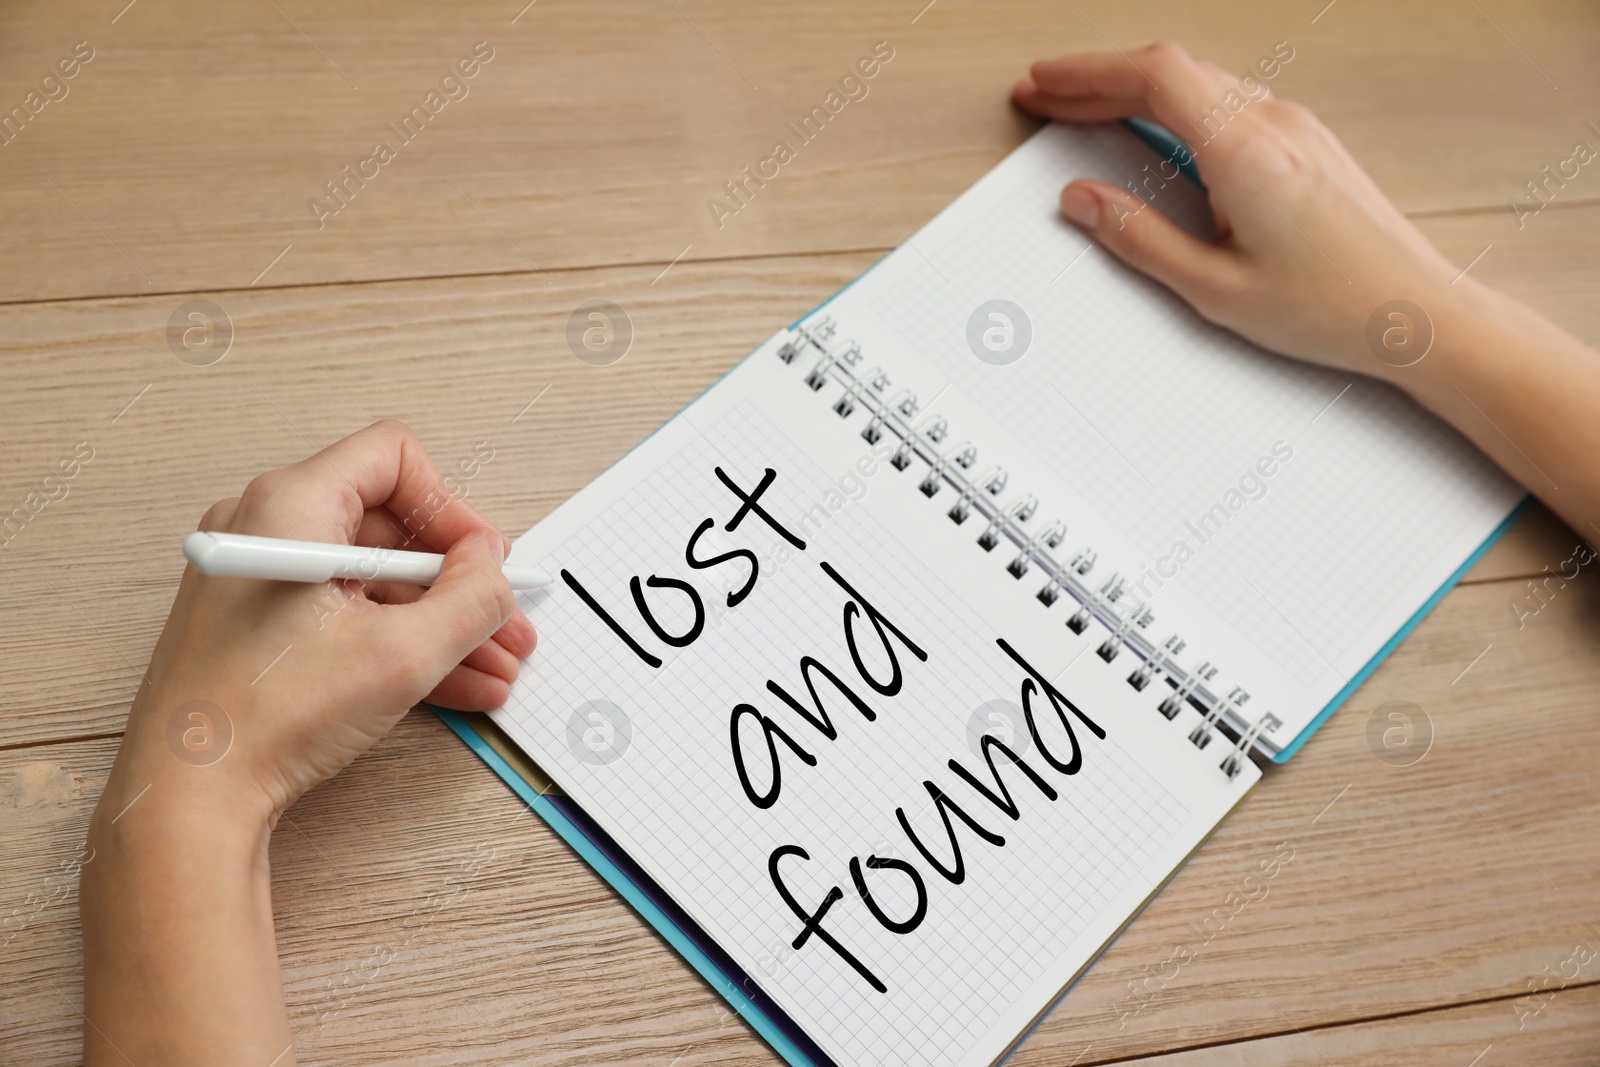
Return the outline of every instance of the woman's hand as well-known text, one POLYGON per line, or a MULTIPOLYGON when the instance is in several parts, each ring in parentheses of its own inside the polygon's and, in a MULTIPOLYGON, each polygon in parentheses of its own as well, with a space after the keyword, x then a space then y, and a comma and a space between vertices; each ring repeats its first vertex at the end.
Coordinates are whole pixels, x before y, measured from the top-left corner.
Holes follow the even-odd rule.
MULTIPOLYGON (((1150 205, 1126 189, 1096 181, 1074 181, 1062 192, 1062 213, 1118 257, 1176 291, 1203 316, 1273 350, 1317 363, 1384 377, 1402 359, 1381 360, 1367 343, 1368 322, 1381 305, 1404 299, 1446 321, 1470 290, 1450 285, 1458 272, 1387 198, 1312 111, 1271 97, 1258 79, 1250 84, 1165 42, 1130 52, 1084 54, 1037 62, 1013 90, 1017 105, 1040 116, 1074 123, 1138 116, 1161 124, 1189 143, 1219 227, 1216 243, 1201 242, 1178 228, 1159 211, 1159 188, 1152 182, 1150 205)), ((1167 164, 1160 176, 1176 177, 1176 166, 1167 164)))
POLYGON ((449 492, 409 427, 385 421, 344 439, 299 464, 257 477, 239 498, 215 504, 201 523, 202 529, 445 553, 440 580, 429 589, 348 581, 316 585, 206 576, 186 570, 91 826, 79 890, 85 960, 85 1064, 294 1064, 293 1048, 277 964, 267 858, 271 829, 282 810, 365 751, 423 697, 466 711, 502 705, 536 637, 499 568, 509 544, 501 533, 449 492))
MULTIPOLYGON (((1176 45, 1161 43, 1126 54, 1085 54, 1038 62, 1013 90, 1016 104, 1041 116, 1072 122, 1097 122, 1136 116, 1157 122, 1188 141, 1218 225, 1215 242, 1196 240, 1128 190, 1096 181, 1074 181, 1062 191, 1061 212, 1125 262, 1173 289, 1206 318, 1278 353, 1390 381, 1463 433, 1585 536, 1600 529, 1600 356, 1536 312, 1465 275, 1442 256, 1388 199, 1313 113, 1190 56, 1176 45)), ((1182 156, 1163 165, 1150 190, 1158 199, 1160 179, 1174 180, 1182 156)))
POLYGON ((440 578, 431 588, 345 581, 317 585, 207 576, 188 567, 130 718, 117 773, 135 789, 181 776, 193 782, 203 772, 213 788, 250 800, 253 792, 279 812, 318 783, 332 776, 384 735, 405 712, 423 698, 460 710, 487 710, 503 704, 536 637, 499 568, 510 542, 476 512, 449 492, 412 430, 399 422, 380 422, 299 463, 255 478, 240 497, 213 505, 199 527, 207 530, 446 553, 440 578))

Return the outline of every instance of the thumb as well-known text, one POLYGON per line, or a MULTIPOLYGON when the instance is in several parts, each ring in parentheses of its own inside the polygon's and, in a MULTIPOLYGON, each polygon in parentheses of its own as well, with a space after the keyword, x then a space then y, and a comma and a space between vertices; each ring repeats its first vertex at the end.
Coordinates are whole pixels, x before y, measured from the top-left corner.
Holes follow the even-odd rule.
POLYGON ((418 646, 437 650, 442 673, 447 672, 487 640, 510 618, 515 608, 515 596, 501 570, 506 550, 505 537, 492 528, 482 527, 458 539, 445 554, 438 579, 413 603, 400 608, 408 615, 408 625, 418 629, 423 640, 418 646))
POLYGON ((1151 205, 1123 189, 1105 183, 1085 180, 1072 182, 1062 191, 1061 213, 1124 262, 1169 287, 1193 305, 1204 288, 1213 287, 1218 276, 1227 266, 1225 252, 1188 234, 1151 205))

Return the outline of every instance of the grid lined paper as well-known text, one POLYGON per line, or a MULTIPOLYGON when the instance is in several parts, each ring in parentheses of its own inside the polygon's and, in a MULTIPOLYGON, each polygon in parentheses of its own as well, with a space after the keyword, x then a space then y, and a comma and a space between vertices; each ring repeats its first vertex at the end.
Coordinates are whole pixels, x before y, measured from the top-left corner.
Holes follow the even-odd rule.
MULTIPOLYGON (((1151 563, 1182 539, 1195 553, 1177 581, 1308 688, 1336 689, 1395 629, 1387 621, 1417 575, 1439 572, 1424 596, 1460 562, 1452 547, 1470 530, 1469 547, 1487 537, 1522 493, 1465 439, 1389 386, 1278 357, 1202 320, 1167 289, 1127 269, 1060 219, 1057 194, 1066 181, 1086 175, 1121 184, 1155 158, 1121 129, 1047 129, 1002 165, 1012 178, 1001 194, 977 199, 982 209, 958 220, 938 219, 828 307, 848 335, 868 316, 892 326, 907 353, 998 414, 1022 445, 1059 469, 1075 490, 1116 525, 1138 562, 1151 563), (967 315, 993 297, 1014 301, 1032 320, 1033 344, 1020 363, 998 367, 979 362, 966 345, 967 315), (1293 450, 1263 489, 1204 540, 1186 528, 1217 505, 1277 445, 1293 450)), ((1196 234, 1208 226, 1202 195, 1181 178, 1153 191, 1148 210, 1162 210, 1196 234)))
MULTIPOLYGON (((603 507, 586 509, 557 542, 538 546, 543 567, 570 570, 664 662, 650 669, 574 594, 551 594, 534 612, 542 643, 499 721, 799 1023, 843 1064, 952 1064, 992 1059, 997 1021, 1020 1008, 1034 1014, 1040 983, 1072 961, 1079 967, 1169 871, 1164 858, 1191 847, 1240 791, 1204 759, 1164 776, 1149 767, 1122 715, 1155 716, 1126 697, 1101 698, 1121 676, 1108 670, 1099 690, 1074 680, 1105 668, 1092 657, 1060 681, 1109 732, 1099 741, 1077 724, 1084 768, 1071 778, 1054 772, 1027 746, 1022 757, 1059 792, 1052 802, 1002 759, 1000 773, 1021 811, 1013 822, 946 768, 952 758, 989 783, 987 768, 969 747, 968 722, 979 707, 1019 699, 1020 671, 994 644, 1004 629, 942 579, 937 550, 918 541, 926 510, 892 506, 906 476, 886 466, 860 483, 870 505, 839 492, 849 464, 827 470, 751 401, 709 415, 698 402, 680 419, 694 429, 669 456, 657 449, 605 477, 627 484, 603 507), (818 758, 815 768, 785 759, 779 801, 763 812, 747 801, 732 764, 729 716, 744 701, 769 713, 818 758), (841 621, 848 595, 820 571, 824 559, 930 656, 924 664, 895 643, 905 688, 892 698, 869 691, 852 664, 841 621), (889 932, 860 903, 849 874, 849 858, 877 854, 917 865, 926 884, 928 916, 909 936, 889 932), (687 649, 671 649, 652 639, 632 608, 627 579, 652 573, 694 583, 708 605, 704 635, 687 649), (835 885, 846 891, 824 924, 890 988, 880 995, 818 939, 793 950, 802 923, 775 892, 766 864, 771 850, 787 843, 805 848, 811 859, 788 858, 781 869, 792 892, 809 910, 835 885), (797 663, 813 654, 861 692, 878 717, 869 722, 819 681, 839 736, 830 742, 764 690, 771 678, 805 701, 797 663), (968 876, 961 886, 947 883, 913 847, 894 817, 900 807, 933 854, 949 860, 949 842, 922 782, 932 780, 1006 844, 992 846, 955 821, 968 876), (760 503, 808 542, 800 553, 751 515, 732 533, 721 529, 739 502, 712 473, 718 465, 748 491, 770 466, 780 473, 760 503), (628 745, 614 761, 587 759, 568 722, 597 704, 625 709, 628 745), (699 573, 685 563, 683 542, 705 517, 717 522, 696 549, 701 559, 744 546, 762 559, 756 589, 735 610, 712 610, 749 572, 743 561, 699 573), (873 516, 885 510, 898 518, 892 530, 873 516)), ((901 875, 869 871, 870 884, 889 915, 908 916, 915 899, 901 875)), ((668 632, 683 632, 693 619, 686 596, 661 591, 659 621, 668 632)), ((867 626, 860 645, 868 671, 886 678, 889 660, 867 626)), ((823 410, 795 381, 786 384, 798 405, 823 410)), ((819 423, 819 432, 840 435, 839 422, 819 423)), ((737 390, 739 373, 716 390, 737 390)))

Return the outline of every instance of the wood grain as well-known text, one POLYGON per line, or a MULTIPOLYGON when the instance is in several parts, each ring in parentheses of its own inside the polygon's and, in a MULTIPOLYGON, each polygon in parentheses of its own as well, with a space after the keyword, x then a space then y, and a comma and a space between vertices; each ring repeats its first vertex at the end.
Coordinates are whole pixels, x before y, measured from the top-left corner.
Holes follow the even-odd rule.
MULTIPOLYGON (((1542 168, 1565 157, 1600 110, 1600 27, 1585 0, 1486 0, 1473 4, 1364 0, 1217 3, 1014 0, 1005 4, 811 2, 802 9, 689 0, 543 0, 521 12, 518 0, 483 0, 447 5, 353 3, 323 9, 302 0, 209 6, 199 21, 186 6, 146 0, 123 12, 117 0, 31 0, 0 12, 0 102, 15 105, 76 41, 89 40, 96 56, 0 155, 0 300, 200 290, 275 285, 514 271, 825 251, 894 245, 957 195, 1034 128, 1008 105, 1009 87, 1035 58, 1174 38, 1232 71, 1244 71, 1282 39, 1296 51, 1272 87, 1317 109, 1405 210, 1491 209, 1509 227, 1508 204, 1542 168), (387 133, 478 40, 490 41, 496 58, 408 144, 387 133), (896 58, 807 145, 785 131, 881 40, 896 58), (783 139, 798 157, 719 227, 707 202, 783 139), (319 225, 307 204, 385 138, 397 157, 348 194, 348 207, 319 225)), ((1586 173, 1558 194, 1563 203, 1600 199, 1596 176, 1586 173)))
MULTIPOLYGON (((1454 591, 1288 767, 1276 768, 1016 1054, 1019 1065, 1105 1062, 1495 1000, 1471 1040, 1510 1041, 1519 1034, 1512 1002, 1581 941, 1600 948, 1600 896, 1587 843, 1600 796, 1600 726, 1590 697, 1600 679, 1600 588, 1589 574, 1553 596, 1520 630, 1508 606, 1515 582, 1482 583, 1454 591), (1431 726, 1432 744, 1412 766, 1390 766, 1368 742, 1369 725, 1395 700, 1411 701, 1431 726), (1244 882, 1287 843, 1293 858, 1263 883, 1244 882), (1230 892, 1254 896, 1247 906, 1230 906, 1230 892)), ((284 969, 301 1063, 538 1063, 711 1062, 774 1063, 764 1045, 723 1011, 717 998, 433 717, 415 713, 371 753, 288 812, 273 840, 275 903, 284 969)), ((0 906, 28 919, 0 952, 0 977, 7 989, 8 1051, 29 1064, 73 1061, 81 978, 74 896, 49 874, 75 855, 116 744, 108 738, 0 752, 0 801, 9 831, 0 842, 0 906), (61 895, 35 914, 27 894, 61 895)), ((1292 1045, 1267 1043, 1251 1062, 1294 1062, 1292 1045)), ((1529 1027, 1554 1023, 1569 1013, 1549 1007, 1529 1027)), ((1594 1029, 1586 1008, 1564 1026, 1594 1029)), ((1600 959, 1579 976, 1596 981, 1600 959)))
MULTIPOLYGON (((214 366, 194 367, 175 359, 166 339, 168 319, 188 296, 103 299, 0 307, 0 352, 10 376, 0 414, 17 444, 0 453, 0 514, 20 504, 58 462, 87 440, 95 456, 60 501, 50 504, 0 550, 0 576, 23 609, 0 618, 0 655, 24 681, 0 691, 0 746, 118 731, 180 574, 176 546, 212 501, 236 494, 259 471, 292 462, 382 416, 408 419, 442 467, 454 464, 488 441, 496 456, 467 487, 469 499, 508 531, 523 531, 673 415, 771 332, 802 314, 871 265, 875 252, 678 265, 665 273, 642 267, 206 294, 232 320, 233 349, 214 366), (590 299, 614 300, 630 314, 636 337, 629 355, 610 367, 592 367, 574 358, 564 335, 572 309, 590 299), (92 570, 65 570, 85 545, 99 545, 108 529, 117 531, 110 558, 92 570)), ((1590 321, 1599 265, 1581 258, 1580 248, 1600 245, 1600 208, 1569 211, 1566 225, 1529 231, 1526 244, 1546 267, 1520 279, 1524 297, 1591 340, 1600 342, 1600 320, 1590 321)), ((1535 575, 1569 557, 1576 536, 1538 507, 1480 562, 1470 581, 1535 575)), ((1446 251, 1493 243, 1495 219, 1469 215, 1438 229, 1446 251)), ((1480 267, 1491 275, 1513 261, 1490 254, 1480 267)))
MULTIPOLYGON (((1450 259, 1600 344, 1600 178, 1588 167, 1521 226, 1506 204, 1600 122, 1600 26, 1585 0, 1212 2, 1018 1, 752 6, 701 0, 476 0, 450 5, 284 1, 205 8, 153 0, 26 0, 0 10, 0 116, 82 40, 96 55, 0 154, 1 515, 85 441, 94 460, 0 549, 0 670, 0 1051, 5 1062, 77 1063, 82 983, 73 863, 179 572, 176 545, 208 503, 380 416, 407 418, 445 466, 487 442, 495 456, 469 484, 469 499, 511 532, 525 529, 647 435, 766 336, 839 288, 947 204, 1035 128, 1006 102, 1011 81, 1037 56, 1172 38, 1236 71, 1286 39, 1297 51, 1273 90, 1312 105, 1450 259), (881 40, 895 51, 869 88, 721 226, 707 206, 881 40), (320 227, 307 206, 484 39, 495 52, 480 74, 320 227), (593 298, 623 305, 636 335, 621 363, 593 368, 567 349, 568 315, 593 298), (232 350, 214 367, 186 366, 168 348, 168 319, 190 299, 214 301, 232 322, 232 350), (92 547, 98 566, 68 570, 92 547)), ((1600 767, 1600 594, 1593 576, 1528 585, 1570 555, 1578 535, 1535 504, 1294 760, 1268 777, 1021 1048, 1018 1064, 1591 1063, 1600 1001, 1594 962, 1519 1030, 1518 997, 1600 933, 1593 836, 1600 767), (1432 742, 1412 766, 1376 741, 1398 709, 1432 742), (1285 843, 1295 856, 1246 908, 1226 902, 1285 843)), ((282 820, 272 844, 278 936, 300 1062, 775 1064, 775 1057, 612 892, 431 716, 420 713, 282 820)))
POLYGON ((1286 1067, 1411 1067, 1422 1063, 1490 1067, 1508 1063, 1537 1063, 1545 1067, 1591 1067, 1595 1062, 1594 1033, 1600 1022, 1600 989, 1592 984, 1566 988, 1552 994, 1537 1015, 1530 1016, 1521 1030, 1507 1024, 1517 1021, 1517 1003, 1502 1000, 1312 1031, 1298 1031, 1247 1042, 1127 1061, 1131 1067, 1260 1067, 1267 1064, 1286 1067))
POLYGON ((238 494, 256 472, 293 462, 381 417, 401 417, 416 427, 438 465, 452 468, 486 441, 494 456, 464 487, 468 500, 508 531, 521 532, 666 421, 764 338, 832 293, 872 262, 868 256, 843 255, 680 266, 652 285, 656 271, 629 268, 565 273, 547 283, 530 275, 212 295, 233 322, 234 348, 213 367, 189 367, 169 352, 164 331, 178 298, 146 298, 0 308, 0 356, 11 357, 13 389, 0 400, 0 416, 25 445, 5 455, 4 498, 18 503, 80 441, 89 441, 95 457, 69 485, 68 495, 44 508, 0 552, 0 575, 26 608, 0 620, 0 646, 20 673, 0 698, 0 736, 6 745, 119 730, 181 572, 178 544, 212 501, 238 494), (574 357, 566 342, 567 319, 580 302, 608 298, 625 306, 635 332, 632 350, 614 366, 593 367, 574 357), (111 530, 110 558, 91 570, 63 570, 82 546, 103 542, 111 530))

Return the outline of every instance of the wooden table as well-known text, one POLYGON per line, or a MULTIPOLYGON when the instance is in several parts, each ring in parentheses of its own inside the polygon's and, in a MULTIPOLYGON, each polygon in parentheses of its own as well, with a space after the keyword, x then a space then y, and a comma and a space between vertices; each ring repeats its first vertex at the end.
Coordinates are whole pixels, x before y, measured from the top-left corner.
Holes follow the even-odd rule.
MULTIPOLYGON (((25 504, 57 462, 88 441, 94 460, 0 548, 0 664, 0 1062, 75 1063, 82 989, 73 863, 180 570, 176 546, 210 501, 383 415, 410 420, 442 465, 493 448, 468 495, 506 530, 521 531, 607 466, 767 335, 852 278, 965 188, 1033 129, 1007 106, 1008 86, 1032 57, 1171 37, 1237 71, 1286 39, 1297 53, 1276 88, 1317 108, 1388 193, 1461 265, 1524 298, 1591 342, 1600 341, 1600 169, 1586 168, 1520 228, 1507 203, 1580 140, 1600 146, 1600 24, 1587 0, 1217 0, 1202 7, 1177 0, 743 4, 698 0, 479 0, 458 4, 34 0, 0 10, 0 106, 21 105, 61 58, 93 52, 0 150, 1 515, 25 504), (720 227, 707 203, 881 40, 895 49, 880 77, 772 182, 720 227), (590 298, 621 304, 637 332, 629 357, 603 369, 576 360, 563 339, 569 312, 590 298), (182 362, 169 344, 169 320, 190 300, 211 301, 227 357, 208 367, 182 362), (445 101, 408 142, 388 131, 433 91, 445 101), (493 56, 460 84, 440 80, 482 40, 493 56), (393 158, 359 175, 377 139, 395 141, 393 158)), ((1600 768, 1600 597, 1591 574, 1532 593, 1526 582, 1567 559, 1578 536, 1534 508, 1285 769, 1277 769, 1018 1052, 1017 1063, 1582 1064, 1600 1056, 1600 838, 1594 831, 1600 768), (1392 767, 1368 747, 1368 719, 1388 700, 1413 701, 1431 723, 1432 747, 1419 763, 1392 767), (1294 854, 1262 898, 1236 910, 1228 894, 1283 842, 1294 854)), ((272 844, 280 954, 302 1063, 773 1063, 773 1055, 672 952, 434 719, 421 713, 283 818, 272 844)))

